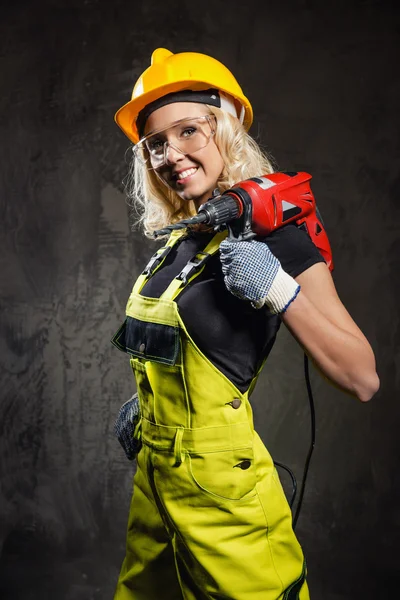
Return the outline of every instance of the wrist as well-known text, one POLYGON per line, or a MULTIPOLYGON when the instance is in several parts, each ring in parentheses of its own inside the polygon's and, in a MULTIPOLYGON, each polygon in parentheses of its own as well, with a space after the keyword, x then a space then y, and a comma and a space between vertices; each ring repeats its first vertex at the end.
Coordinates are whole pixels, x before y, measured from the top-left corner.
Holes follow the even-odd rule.
POLYGON ((287 273, 280 266, 274 279, 273 284, 267 294, 263 299, 252 303, 255 308, 260 308, 264 305, 268 306, 269 309, 272 314, 280 314, 285 312, 289 306, 297 296, 301 288, 294 278, 287 273))

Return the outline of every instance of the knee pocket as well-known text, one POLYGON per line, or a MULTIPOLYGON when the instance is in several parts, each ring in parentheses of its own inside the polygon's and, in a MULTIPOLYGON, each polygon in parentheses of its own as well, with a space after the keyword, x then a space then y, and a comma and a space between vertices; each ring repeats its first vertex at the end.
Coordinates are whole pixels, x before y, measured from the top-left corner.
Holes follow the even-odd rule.
POLYGON ((190 476, 197 487, 205 493, 226 500, 238 501, 252 498, 257 494, 256 487, 257 480, 253 449, 252 447, 199 454, 190 454, 188 457, 190 476))

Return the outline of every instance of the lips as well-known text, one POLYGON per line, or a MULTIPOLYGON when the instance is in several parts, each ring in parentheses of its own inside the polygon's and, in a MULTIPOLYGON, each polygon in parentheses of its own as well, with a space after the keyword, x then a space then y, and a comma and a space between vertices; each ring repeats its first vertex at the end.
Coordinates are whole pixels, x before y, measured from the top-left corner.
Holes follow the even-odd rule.
POLYGON ((186 178, 191 176, 195 173, 196 173, 198 168, 197 167, 193 167, 179 172, 176 177, 178 181, 182 179, 186 179, 186 178))
POLYGON ((172 174, 172 177, 175 182, 180 184, 184 183, 188 180, 193 176, 195 175, 199 168, 200 167, 189 167, 185 169, 182 169, 172 174))
POLYGON ((191 167, 187 167, 184 169, 179 169, 179 171, 173 171, 172 175, 174 179, 182 179, 187 176, 187 172, 197 168, 199 167, 192 166, 191 167))

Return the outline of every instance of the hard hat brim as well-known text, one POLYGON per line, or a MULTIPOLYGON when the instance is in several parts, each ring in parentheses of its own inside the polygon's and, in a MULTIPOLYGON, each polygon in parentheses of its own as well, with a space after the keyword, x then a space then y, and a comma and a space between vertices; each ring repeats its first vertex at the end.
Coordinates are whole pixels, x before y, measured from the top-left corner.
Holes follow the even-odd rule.
MULTIPOLYGON (((128 138, 135 144, 139 141, 139 137, 136 126, 136 119, 140 111, 147 105, 161 97, 167 94, 188 89, 196 91, 206 89, 212 87, 216 87, 214 83, 204 81, 202 82, 187 80, 174 82, 157 88, 130 100, 117 111, 114 118, 117 124, 128 138)), ((245 96, 233 96, 231 91, 221 88, 217 89, 228 94, 234 98, 245 110, 243 125, 246 131, 250 128, 253 118, 253 111, 250 103, 245 96)))

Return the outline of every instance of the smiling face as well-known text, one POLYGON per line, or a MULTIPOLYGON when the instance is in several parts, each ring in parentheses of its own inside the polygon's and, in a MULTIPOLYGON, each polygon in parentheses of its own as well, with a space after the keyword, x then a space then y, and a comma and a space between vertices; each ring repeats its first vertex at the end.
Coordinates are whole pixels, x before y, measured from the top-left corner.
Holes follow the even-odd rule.
MULTIPOLYGON (((197 208, 204 202, 210 198, 224 167, 224 163, 217 146, 209 124, 205 121, 202 125, 204 132, 209 139, 205 146, 198 150, 186 154, 169 145, 167 151, 167 160, 159 167, 157 162, 153 165, 158 176, 184 200, 193 200, 197 208)), ((154 111, 147 119, 144 134, 163 129, 179 120, 199 117, 210 114, 205 105, 188 102, 177 102, 162 107, 154 111)), ((178 130, 173 128, 157 136, 157 144, 167 141, 179 148, 179 141, 176 136, 187 137, 193 134, 194 123, 187 122, 185 130, 184 125, 178 130)))

